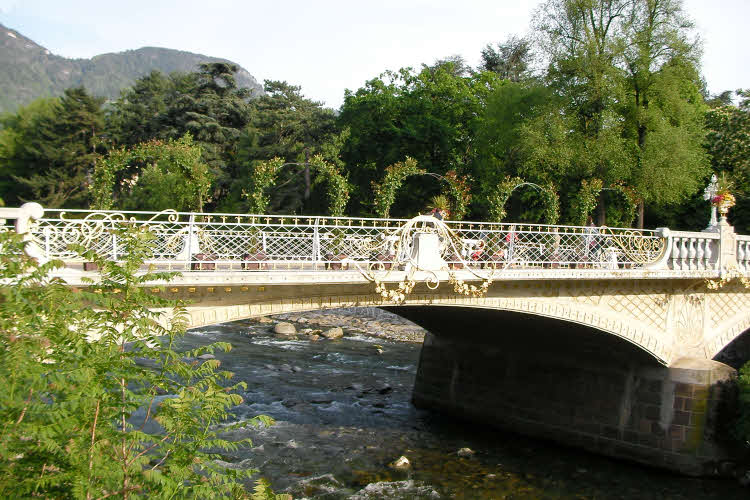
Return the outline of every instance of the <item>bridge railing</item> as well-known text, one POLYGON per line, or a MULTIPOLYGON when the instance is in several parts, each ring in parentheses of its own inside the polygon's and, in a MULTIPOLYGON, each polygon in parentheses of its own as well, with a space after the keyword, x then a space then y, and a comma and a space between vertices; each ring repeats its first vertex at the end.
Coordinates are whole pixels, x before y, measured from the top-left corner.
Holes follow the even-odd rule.
MULTIPOLYGON (((61 210, 48 209, 30 229, 31 239, 44 259, 61 259, 74 264, 82 261, 70 247, 75 242, 116 260, 122 258, 122 249, 112 228, 125 223, 148 225, 155 235, 152 263, 174 270, 244 270, 249 271, 342 269, 354 266, 385 269, 414 251, 409 238, 403 239, 402 228, 409 220, 338 217, 274 216, 220 213, 132 212, 61 210)), ((704 233, 673 234, 667 238, 663 230, 638 230, 622 228, 446 221, 451 238, 441 238, 441 254, 450 268, 577 268, 632 269, 651 267, 690 269, 710 269, 715 240, 704 233)), ((416 231, 430 231, 430 222, 417 227, 416 231)))

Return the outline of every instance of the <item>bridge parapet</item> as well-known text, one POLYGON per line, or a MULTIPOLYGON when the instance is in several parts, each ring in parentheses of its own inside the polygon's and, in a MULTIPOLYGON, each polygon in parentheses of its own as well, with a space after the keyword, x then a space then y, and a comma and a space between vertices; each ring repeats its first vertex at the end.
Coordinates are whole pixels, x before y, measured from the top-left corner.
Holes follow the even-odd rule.
MULTIPOLYGON (((245 272, 339 271, 347 268, 390 272, 411 257, 420 262, 414 233, 433 231, 439 222, 421 216, 419 224, 408 224, 410 220, 337 217, 276 216, 219 213, 131 212, 69 210, 45 210, 40 208, 32 214, 20 209, 3 209, 6 218, 18 218, 30 241, 29 252, 40 260, 62 259, 70 269, 84 263, 69 247, 75 242, 118 261, 122 256, 116 235, 110 230, 122 224, 148 225, 156 235, 151 263, 165 269, 180 271, 245 272), (404 235, 406 225, 412 233, 404 235)), ((572 269, 591 270, 616 277, 646 277, 669 274, 675 277, 715 278, 734 266, 742 272, 750 271, 750 236, 739 236, 724 220, 708 232, 671 231, 665 227, 654 230, 584 226, 445 221, 447 232, 439 241, 440 262, 447 270, 461 271, 469 279, 485 276, 517 275, 522 271, 570 277, 572 269)))

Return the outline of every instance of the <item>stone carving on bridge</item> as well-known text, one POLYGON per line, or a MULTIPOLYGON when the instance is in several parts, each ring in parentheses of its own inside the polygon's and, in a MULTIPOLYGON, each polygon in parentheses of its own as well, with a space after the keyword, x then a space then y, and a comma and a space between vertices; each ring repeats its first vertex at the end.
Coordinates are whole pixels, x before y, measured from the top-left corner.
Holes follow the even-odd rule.
POLYGON ((679 343, 681 348, 695 348, 700 346, 704 340, 705 294, 680 294, 674 296, 673 304, 673 308, 675 340, 679 343))

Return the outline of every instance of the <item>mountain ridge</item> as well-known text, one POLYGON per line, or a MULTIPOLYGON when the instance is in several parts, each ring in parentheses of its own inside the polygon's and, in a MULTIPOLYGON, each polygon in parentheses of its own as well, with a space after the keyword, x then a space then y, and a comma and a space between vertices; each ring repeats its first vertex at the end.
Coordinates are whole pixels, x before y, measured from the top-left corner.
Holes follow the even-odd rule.
MULTIPOLYGON (((89 59, 76 59, 59 56, 13 29, 0 24, 0 108, 0 112, 12 112, 38 98, 60 96, 65 89, 82 85, 92 94, 110 99, 116 99, 122 90, 130 86, 139 78, 155 70, 168 74, 176 71, 183 72, 195 71, 202 62, 224 62, 235 63, 226 59, 161 47, 145 47, 113 53, 98 54, 89 59)), ((238 65, 239 70, 235 75, 238 86, 252 90, 254 95, 263 95, 263 89, 256 79, 245 69, 238 65)))

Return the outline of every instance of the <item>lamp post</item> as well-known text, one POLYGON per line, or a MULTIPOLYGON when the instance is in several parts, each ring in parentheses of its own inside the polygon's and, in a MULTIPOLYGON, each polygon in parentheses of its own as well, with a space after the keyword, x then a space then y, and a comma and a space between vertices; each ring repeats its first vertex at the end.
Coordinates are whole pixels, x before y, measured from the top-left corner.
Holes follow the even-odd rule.
POLYGON ((717 207, 710 201, 715 197, 718 192, 718 186, 717 177, 714 173, 711 177, 710 182, 704 190, 703 198, 711 203, 711 216, 709 224, 706 230, 711 230, 715 229, 718 223, 717 218, 717 207))

